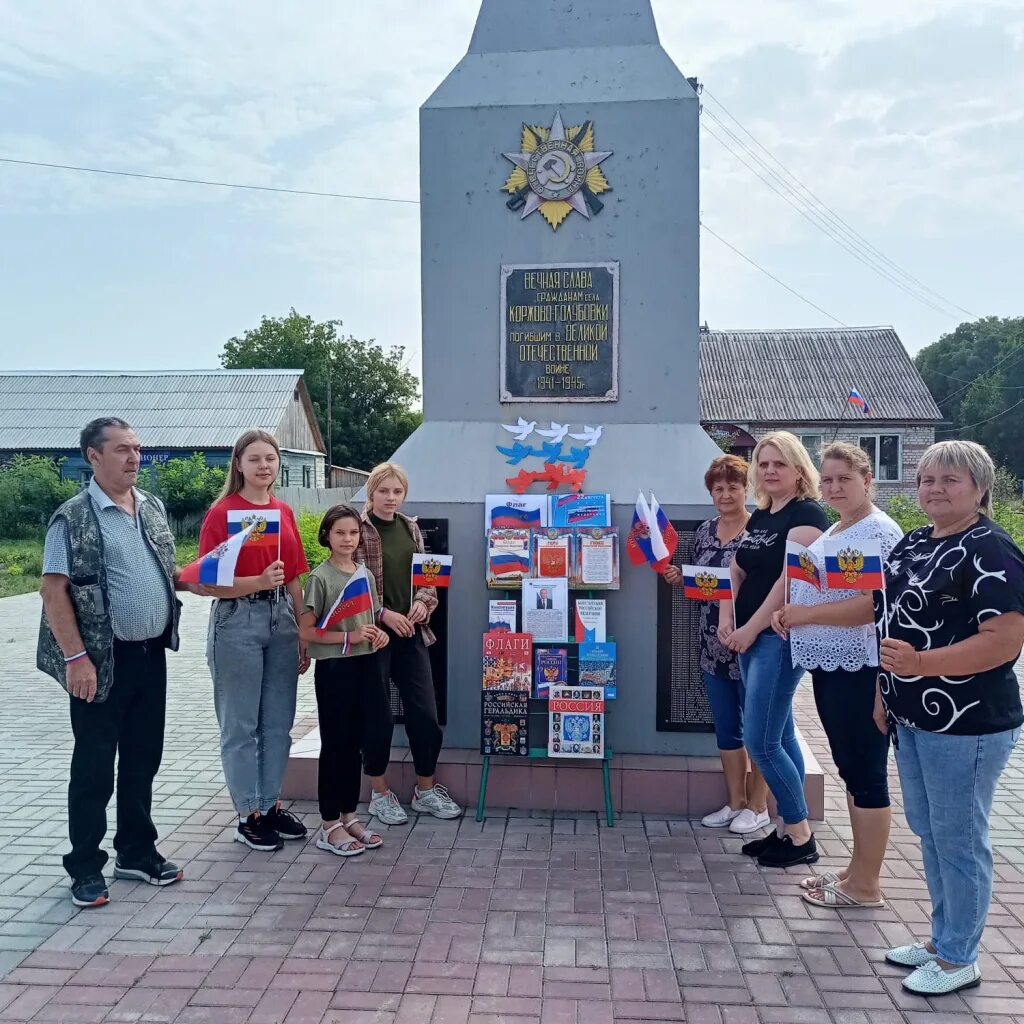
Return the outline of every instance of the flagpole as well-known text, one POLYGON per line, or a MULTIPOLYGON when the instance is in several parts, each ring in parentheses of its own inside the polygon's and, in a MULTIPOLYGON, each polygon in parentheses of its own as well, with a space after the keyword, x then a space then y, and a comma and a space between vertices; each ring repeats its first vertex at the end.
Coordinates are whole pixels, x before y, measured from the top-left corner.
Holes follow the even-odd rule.
POLYGON ((832 439, 832 443, 835 443, 841 424, 845 419, 845 415, 850 405, 850 396, 848 396, 843 408, 842 413, 838 422, 832 439))

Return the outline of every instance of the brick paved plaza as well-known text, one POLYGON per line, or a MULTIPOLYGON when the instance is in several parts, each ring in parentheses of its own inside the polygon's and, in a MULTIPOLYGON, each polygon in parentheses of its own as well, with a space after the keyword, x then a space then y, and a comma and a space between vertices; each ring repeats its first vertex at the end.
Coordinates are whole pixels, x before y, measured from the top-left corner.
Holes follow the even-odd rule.
MULTIPOLYGON (((881 961, 885 947, 927 935, 928 902, 914 839, 898 812, 887 868, 887 909, 836 912, 810 907, 799 899, 798 872, 765 871, 738 853, 740 842, 684 821, 628 814, 609 830, 595 816, 494 812, 485 823, 425 820, 385 831, 386 846, 347 862, 298 843, 268 857, 231 842, 234 819, 222 785, 204 647, 206 602, 187 596, 183 651, 171 659, 168 735, 155 799, 164 855, 185 864, 186 880, 166 890, 117 880, 106 908, 78 913, 70 904, 60 858, 65 849, 65 785, 70 746, 66 696, 33 668, 39 598, 29 595, 0 601, 0 756, 6 807, 0 829, 0 1021, 417 1024, 608 1024, 613 1021, 684 1021, 702 1024, 1024 1021, 1024 831, 1020 828, 1023 752, 1018 752, 1002 783, 993 824, 997 856, 995 901, 983 945, 982 988, 932 1002, 902 993, 899 972, 881 961)), ((806 689, 800 695, 800 726, 828 773, 829 824, 816 830, 824 852, 819 870, 843 861, 849 836, 845 804, 806 689)), ((300 716, 314 710, 309 680, 300 687, 300 716)), ((311 827, 318 818, 312 802, 296 806, 311 827)))

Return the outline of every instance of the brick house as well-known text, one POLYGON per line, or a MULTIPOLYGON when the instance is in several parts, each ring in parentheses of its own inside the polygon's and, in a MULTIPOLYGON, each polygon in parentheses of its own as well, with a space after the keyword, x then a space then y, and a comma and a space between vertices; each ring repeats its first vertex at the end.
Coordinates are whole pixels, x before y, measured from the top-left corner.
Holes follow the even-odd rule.
POLYGON ((944 418, 893 327, 831 329, 714 331, 702 327, 700 350, 700 405, 702 426, 714 437, 730 437, 730 450, 748 457, 757 439, 772 430, 785 429, 799 436, 817 463, 821 448, 835 438, 861 445, 874 461, 878 497, 883 507, 891 496, 914 494, 917 463, 925 449, 934 442, 936 427, 944 418), (846 403, 850 388, 857 389, 872 410, 867 416, 846 403))

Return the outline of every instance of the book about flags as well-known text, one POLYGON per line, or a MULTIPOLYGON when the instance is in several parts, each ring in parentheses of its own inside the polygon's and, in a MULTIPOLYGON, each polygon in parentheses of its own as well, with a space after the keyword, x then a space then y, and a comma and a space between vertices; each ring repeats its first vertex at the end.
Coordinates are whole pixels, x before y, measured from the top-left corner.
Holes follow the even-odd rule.
POLYGON ((786 579, 793 580, 809 584, 820 591, 822 587, 821 574, 816 560, 810 549, 796 542, 786 540, 786 579))
POLYGON ((249 529, 247 544, 251 547, 272 548, 277 550, 279 546, 281 523, 281 510, 269 508, 261 511, 245 510, 227 510, 227 530, 229 537, 249 529))
POLYGON ((702 566, 682 565, 684 597, 691 599, 709 601, 732 600, 731 577, 729 568, 702 566))
POLYGON ((349 617, 372 610, 373 605, 368 574, 364 565, 359 565, 335 601, 318 623, 317 629, 324 632, 339 624, 349 617))
POLYGON ((450 583, 453 560, 453 556, 418 553, 413 556, 412 565, 412 587, 448 587, 450 583))
POLYGON ((885 589, 881 543, 877 538, 854 541, 828 538, 824 542, 826 578, 828 589, 865 591, 885 589))
POLYGON ((241 530, 200 558, 183 568, 180 574, 180 582, 212 586, 233 586, 237 564, 242 548, 247 542, 255 526, 254 522, 241 530))
POLYGON ((634 566, 648 563, 656 572, 662 572, 674 556, 678 543, 677 533, 652 493, 650 504, 640 491, 636 504, 627 543, 627 554, 634 566))

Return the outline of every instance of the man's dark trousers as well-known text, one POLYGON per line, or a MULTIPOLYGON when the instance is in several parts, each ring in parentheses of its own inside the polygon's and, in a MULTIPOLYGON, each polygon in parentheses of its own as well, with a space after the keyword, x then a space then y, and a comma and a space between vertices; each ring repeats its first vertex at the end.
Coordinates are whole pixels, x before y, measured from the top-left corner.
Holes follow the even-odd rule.
POLYGON ((112 844, 124 861, 131 862, 154 852, 157 833, 151 815, 153 781, 161 763, 165 721, 166 693, 166 651, 163 638, 135 643, 114 640, 114 680, 106 701, 97 704, 70 697, 70 718, 75 741, 68 794, 70 851, 63 859, 65 869, 73 879, 101 873, 108 856, 100 847, 107 829, 107 807, 114 791, 114 767, 117 754, 117 830, 112 844))

